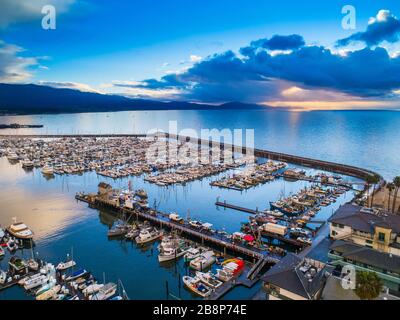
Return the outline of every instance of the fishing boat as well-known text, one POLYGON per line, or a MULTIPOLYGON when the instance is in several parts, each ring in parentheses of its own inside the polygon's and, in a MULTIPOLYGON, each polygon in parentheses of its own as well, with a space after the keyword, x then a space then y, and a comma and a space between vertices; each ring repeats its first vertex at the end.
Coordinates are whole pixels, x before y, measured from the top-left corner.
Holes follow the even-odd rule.
POLYGON ((183 281, 185 286, 190 290, 196 294, 204 298, 208 297, 212 292, 212 289, 205 284, 201 282, 201 281, 198 277, 183 276, 183 281))
POLYGON ((52 298, 57 296, 58 292, 61 290, 61 286, 60 285, 56 285, 54 286, 48 290, 36 296, 36 300, 48 300, 52 298))
POLYGON ((210 272, 205 273, 198 271, 196 271, 196 277, 198 278, 204 283, 208 286, 213 289, 217 289, 219 287, 223 284, 223 282, 219 280, 210 272))
POLYGON ((84 276, 88 274, 88 271, 84 269, 79 269, 81 270, 78 270, 74 272, 69 276, 66 279, 66 281, 71 281, 79 278, 84 276))
POLYGON ((61 271, 63 271, 73 267, 77 264, 76 263, 74 260, 69 260, 65 262, 61 262, 56 266, 56 270, 61 271))
POLYGON ((135 239, 136 243, 138 244, 142 244, 146 243, 151 242, 160 238, 161 236, 162 238, 163 232, 161 231, 159 231, 155 228, 150 228, 152 229, 145 228, 147 229, 142 229, 139 234, 135 239))
POLYGON ((203 253, 199 256, 191 261, 190 262, 190 267, 196 270, 201 271, 211 266, 215 261, 215 255, 213 251, 211 250, 210 250, 203 253))
POLYGON ((220 280, 225 282, 230 280, 235 277, 239 276, 244 269, 245 265, 244 261, 240 259, 234 258, 235 259, 231 259, 225 260, 222 264, 222 269, 217 269, 217 273, 216 277, 220 280))
POLYGON ((108 283, 101 287, 98 292, 90 297, 90 300, 106 300, 110 298, 114 295, 115 295, 117 289, 117 285, 114 283, 108 283))
POLYGON ((107 236, 110 237, 118 237, 126 235, 128 232, 130 227, 125 223, 123 222, 118 222, 115 226, 108 231, 107 236))
POLYGON ((188 249, 177 246, 179 247, 169 247, 163 248, 158 256, 159 263, 160 262, 164 262, 173 260, 177 259, 182 256, 188 251, 186 250, 188 249))
POLYGON ((32 239, 34 234, 23 222, 15 222, 12 224, 6 229, 9 234, 10 234, 14 237, 20 239, 32 239))

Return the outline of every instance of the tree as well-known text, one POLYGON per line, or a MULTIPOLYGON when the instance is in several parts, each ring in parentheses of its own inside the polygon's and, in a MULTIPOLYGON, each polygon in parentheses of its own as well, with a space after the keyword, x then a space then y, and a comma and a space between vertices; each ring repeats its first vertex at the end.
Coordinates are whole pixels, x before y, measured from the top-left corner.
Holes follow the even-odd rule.
POLYGON ((398 193, 400 188, 400 176, 396 176, 393 181, 395 188, 393 203, 392 208, 392 212, 394 212, 395 211, 395 207, 398 193))
POLYGON ((382 291, 383 287, 381 280, 375 272, 361 271, 357 271, 356 278, 356 289, 354 290, 358 297, 363 300, 371 300, 377 298, 382 291))
POLYGON ((386 187, 388 191, 388 201, 387 210, 390 211, 391 205, 391 195, 393 191, 395 188, 395 186, 393 182, 391 182, 387 184, 386 187))
POLYGON ((376 191, 376 186, 379 182, 380 180, 380 176, 376 174, 374 174, 370 179, 370 183, 373 184, 373 190, 371 196, 371 203, 370 207, 373 207, 374 202, 374 198, 376 191))

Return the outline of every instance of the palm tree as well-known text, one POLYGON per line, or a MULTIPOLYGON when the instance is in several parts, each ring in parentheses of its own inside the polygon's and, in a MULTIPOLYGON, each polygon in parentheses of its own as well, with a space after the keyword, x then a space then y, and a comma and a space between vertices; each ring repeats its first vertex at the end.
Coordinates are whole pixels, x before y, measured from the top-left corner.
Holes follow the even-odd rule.
POLYGON ((365 300, 371 300, 377 298, 381 292, 383 287, 382 283, 380 279, 375 272, 363 271, 357 271, 356 276, 356 285, 355 292, 360 299, 365 300))
POLYGON ((396 176, 393 181, 395 188, 393 203, 392 208, 392 212, 396 211, 395 210, 395 206, 397 198, 398 193, 400 188, 400 176, 396 176))
POLYGON ((393 182, 391 182, 387 184, 386 187, 388 191, 388 201, 387 210, 390 211, 391 201, 390 202, 391 198, 391 195, 393 191, 395 188, 395 186, 393 182))
POLYGON ((376 186, 379 182, 380 180, 380 176, 376 174, 374 174, 370 179, 370 183, 373 184, 373 190, 371 196, 371 203, 370 207, 372 207, 374 203, 374 198, 376 191, 376 186))

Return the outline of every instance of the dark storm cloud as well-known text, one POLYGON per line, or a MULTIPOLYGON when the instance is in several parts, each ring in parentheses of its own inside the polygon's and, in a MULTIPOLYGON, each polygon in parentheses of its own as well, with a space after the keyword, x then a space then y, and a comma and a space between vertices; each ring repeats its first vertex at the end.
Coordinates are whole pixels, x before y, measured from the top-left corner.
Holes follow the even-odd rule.
POLYGON ((369 46, 377 45, 384 41, 392 43, 397 42, 400 38, 400 20, 396 18, 393 14, 386 10, 381 10, 376 17, 372 19, 367 28, 366 31, 356 33, 346 38, 337 41, 337 46, 345 46, 351 43, 356 42, 363 42, 369 46))

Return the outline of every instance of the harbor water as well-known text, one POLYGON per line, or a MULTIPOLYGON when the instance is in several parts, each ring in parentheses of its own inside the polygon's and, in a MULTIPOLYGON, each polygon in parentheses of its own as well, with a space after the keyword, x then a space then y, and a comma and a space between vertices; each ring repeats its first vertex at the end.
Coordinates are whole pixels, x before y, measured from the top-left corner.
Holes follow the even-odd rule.
MULTIPOLYGON (((116 218, 106 212, 99 212, 74 199, 75 194, 80 191, 96 192, 99 181, 106 181, 116 188, 126 189, 130 180, 134 189, 145 189, 149 196, 149 205, 167 212, 176 211, 182 216, 211 223, 218 229, 224 229, 229 232, 239 231, 241 222, 248 221, 249 214, 214 206, 217 199, 252 209, 267 209, 270 202, 297 192, 309 183, 300 181, 290 182, 280 179, 243 191, 238 191, 211 187, 209 183, 217 179, 219 175, 167 188, 145 182, 142 177, 129 177, 115 180, 99 176, 93 172, 77 175, 67 175, 45 178, 38 169, 25 172, 20 163, 12 165, 4 156, 0 161, 0 224, 4 227, 11 223, 14 216, 23 221, 35 232, 35 243, 34 254, 55 264, 64 259, 73 247, 73 256, 80 266, 92 271, 98 280, 115 281, 121 279, 130 299, 166 299, 166 281, 171 294, 182 299, 197 298, 183 288, 180 278, 188 272, 182 261, 164 265, 159 263, 157 257, 157 243, 143 248, 131 242, 107 239, 107 231, 116 218)), ((256 147, 358 166, 377 171, 387 178, 397 175, 400 164, 400 155, 394 148, 400 140, 400 134, 397 129, 400 124, 400 114, 396 112, 317 112, 301 113, 258 111, 237 111, 233 112, 211 111, 143 111, 137 112, 19 116, 0 117, 0 123, 43 124, 43 129, 2 130, 0 134, 49 133, 55 134, 82 133, 141 133, 153 128, 168 129, 168 120, 177 120, 178 130, 186 128, 254 129, 256 147)), ((251 289, 239 287, 226 294, 225 299, 249 299, 259 290, 259 284, 251 289)), ((322 209, 314 219, 327 219, 338 206, 352 198, 352 192, 341 195, 336 203, 322 209)), ((0 292, 0 299, 32 299, 18 286, 0 292)), ((0 262, 0 269, 6 269, 9 258, 8 252, 0 262)), ((30 249, 16 254, 30 257, 30 249)), ((308 174, 318 172, 307 169, 308 174)))

